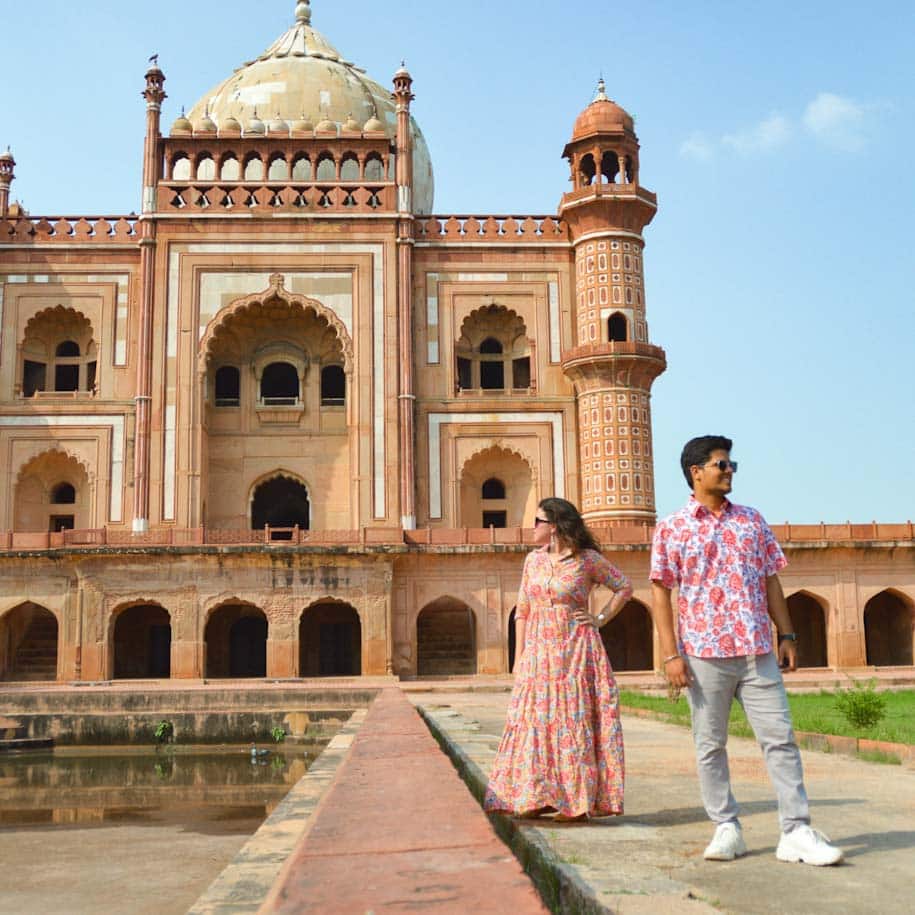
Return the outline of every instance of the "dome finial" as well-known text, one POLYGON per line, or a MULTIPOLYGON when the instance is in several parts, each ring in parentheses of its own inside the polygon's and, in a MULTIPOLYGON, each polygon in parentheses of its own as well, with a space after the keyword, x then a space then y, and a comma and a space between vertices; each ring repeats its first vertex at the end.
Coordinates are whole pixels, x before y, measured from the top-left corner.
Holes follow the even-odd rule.
POLYGON ((605 82, 601 73, 597 86, 597 93, 593 101, 609 101, 605 91, 605 82))
POLYGON ((310 24, 311 18, 311 10, 309 0, 298 0, 295 11, 296 21, 307 25, 310 24))

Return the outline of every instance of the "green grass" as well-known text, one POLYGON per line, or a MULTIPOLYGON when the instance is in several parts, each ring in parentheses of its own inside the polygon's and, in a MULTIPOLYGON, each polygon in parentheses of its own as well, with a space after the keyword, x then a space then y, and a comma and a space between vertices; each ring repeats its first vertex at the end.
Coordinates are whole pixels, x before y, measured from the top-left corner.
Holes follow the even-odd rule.
MULTIPOLYGON (((915 690, 897 691, 879 691, 886 701, 886 715, 878 725, 870 729, 860 730, 849 724, 835 704, 835 694, 826 690, 818 693, 788 694, 795 730, 870 739, 904 744, 915 745, 915 690)), ((690 721, 689 709, 685 697, 681 697, 675 702, 663 697, 648 696, 634 691, 622 690, 620 703, 632 707, 650 709, 673 723, 689 726, 690 721)), ((735 703, 731 711, 729 732, 738 736, 754 736, 739 704, 735 703)))

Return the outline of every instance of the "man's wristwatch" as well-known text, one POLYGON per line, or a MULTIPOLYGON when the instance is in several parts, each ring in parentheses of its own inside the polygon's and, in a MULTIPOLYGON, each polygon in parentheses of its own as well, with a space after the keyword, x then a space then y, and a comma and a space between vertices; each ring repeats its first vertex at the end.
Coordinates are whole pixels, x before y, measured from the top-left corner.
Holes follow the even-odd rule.
POLYGON ((778 645, 785 641, 797 642, 797 637, 795 633, 791 632, 792 633, 784 633, 778 635, 778 645))

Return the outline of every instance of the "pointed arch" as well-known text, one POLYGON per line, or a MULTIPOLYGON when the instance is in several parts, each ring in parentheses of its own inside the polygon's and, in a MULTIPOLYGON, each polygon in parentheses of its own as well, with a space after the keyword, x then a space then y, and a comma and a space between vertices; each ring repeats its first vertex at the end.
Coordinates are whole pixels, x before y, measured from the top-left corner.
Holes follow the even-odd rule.
POLYGON ((653 669, 653 631, 651 617, 647 607, 640 601, 633 598, 627 602, 621 611, 600 630, 600 635, 612 667, 614 671, 649 671, 653 669))
POLYGON ((91 527, 93 519, 94 491, 95 479, 86 461, 63 446, 54 445, 25 461, 18 471, 14 489, 11 521, 13 529, 25 531, 44 531, 91 527), (67 486, 73 489, 73 500, 68 502, 55 502, 55 494, 62 492, 67 486))
POLYGON ((442 596, 426 604, 420 611, 416 619, 417 671, 418 676, 439 676, 473 674, 477 673, 477 624, 476 615, 469 605, 460 599, 449 596, 442 596))
POLYGON ((299 618, 299 677, 358 676, 362 674, 362 619, 358 609, 351 603, 337 597, 327 596, 310 602, 302 611, 299 618))
POLYGON ((826 667, 828 663, 827 635, 828 631, 828 602, 820 596, 805 589, 801 589, 785 597, 793 627, 798 639, 797 646, 798 667, 826 667))
POLYGON ((0 680, 30 681, 35 680, 52 681, 57 679, 60 625, 57 614, 48 608, 31 601, 23 601, 0 613, 0 680))
POLYGON ((913 632, 915 628, 915 602, 902 592, 894 588, 887 588, 872 596, 866 603, 863 614, 867 665, 877 666, 909 666, 913 664, 913 632))
POLYGON ((135 599, 116 606, 112 611, 108 621, 109 667, 109 676, 113 679, 169 678, 171 671, 171 651, 172 635, 171 614, 158 600, 135 599))
POLYGON ((257 678, 266 676, 266 647, 269 629, 268 619, 264 611, 253 602, 229 598, 211 604, 206 611, 203 636, 204 646, 204 669, 206 678, 257 678))
POLYGON ((336 313, 315 299, 288 291, 284 286, 284 278, 281 273, 271 275, 268 288, 263 291, 235 300, 210 320, 200 340, 198 350, 201 371, 205 371, 210 363, 214 341, 225 329, 232 319, 257 306, 265 306, 277 301, 283 303, 294 311, 299 311, 305 314, 310 313, 329 324, 339 340, 343 355, 344 369, 348 375, 353 372, 353 346, 351 338, 345 326, 336 313))
POLYGON ((530 459, 520 451, 507 444, 491 443, 476 449, 461 465, 459 475, 460 505, 460 525, 470 527, 521 527, 527 514, 532 513, 537 489, 535 472, 530 459), (501 496, 497 495, 498 489, 490 481, 496 481, 502 485, 501 496))

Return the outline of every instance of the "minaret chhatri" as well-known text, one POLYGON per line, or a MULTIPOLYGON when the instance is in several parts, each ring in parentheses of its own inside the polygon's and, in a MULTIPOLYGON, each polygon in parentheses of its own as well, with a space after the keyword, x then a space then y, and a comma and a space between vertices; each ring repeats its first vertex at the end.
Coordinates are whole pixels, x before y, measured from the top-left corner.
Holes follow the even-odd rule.
POLYGON ((574 343, 562 353, 562 369, 574 384, 577 396, 581 511, 587 523, 595 528, 653 524, 656 516, 650 402, 651 383, 667 368, 664 350, 650 343, 645 314, 642 231, 657 211, 657 196, 639 185, 639 145, 632 116, 607 97, 602 79, 595 100, 579 115, 563 155, 570 162, 572 189, 563 196, 558 212, 567 224, 575 253, 574 343))
POLYGON ((9 205, 9 195, 12 182, 15 176, 14 171, 15 165, 15 161, 11 152, 8 147, 5 153, 0 154, 0 218, 4 218, 8 215, 9 205))

